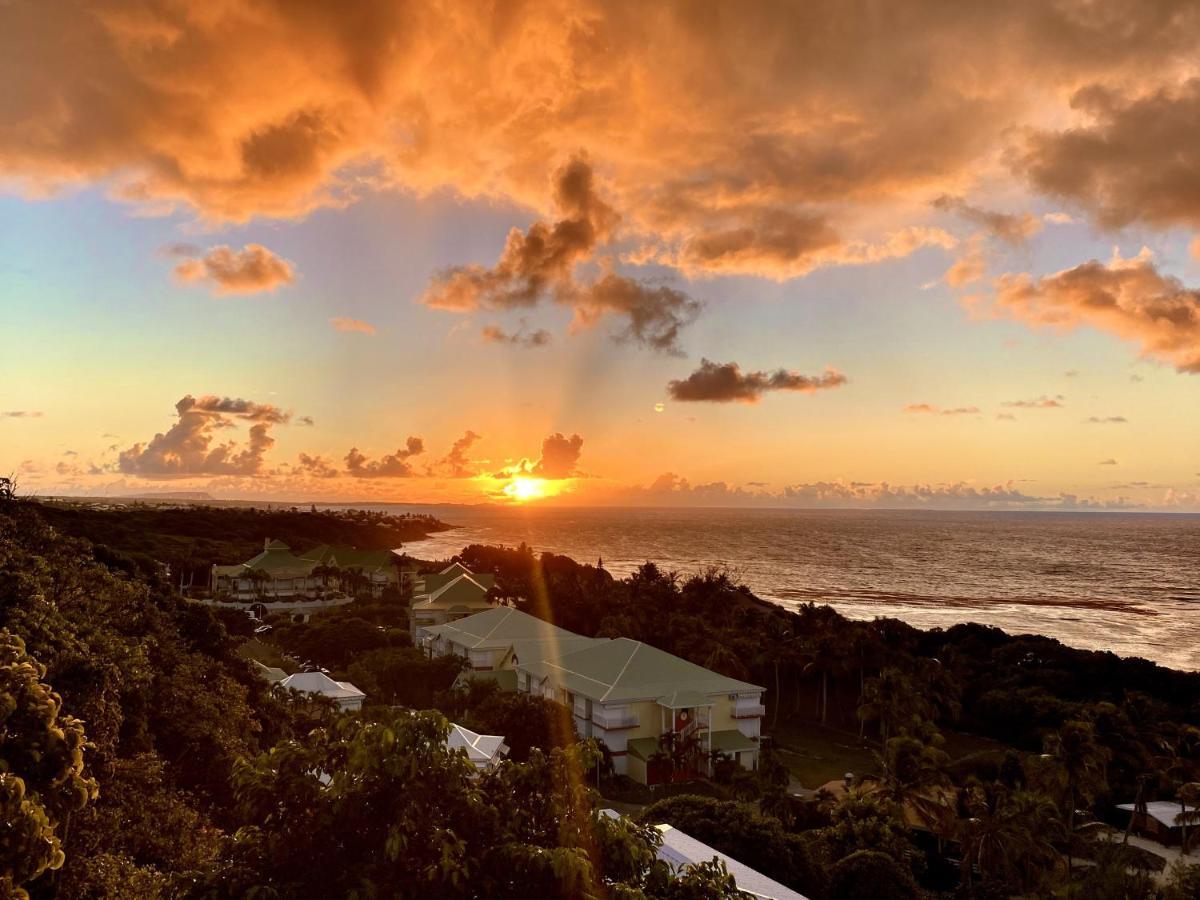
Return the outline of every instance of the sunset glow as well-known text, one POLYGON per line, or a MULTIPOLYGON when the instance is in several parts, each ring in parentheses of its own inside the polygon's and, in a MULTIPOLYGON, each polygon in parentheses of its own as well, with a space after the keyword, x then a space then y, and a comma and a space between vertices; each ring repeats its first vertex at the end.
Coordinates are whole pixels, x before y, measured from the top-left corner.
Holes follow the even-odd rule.
POLYGON ((588 0, 517 6, 503 18, 487 4, 397 11, 391 3, 331 4, 299 17, 280 6, 123 3, 121 13, 32 3, 7 32, 12 61, 11 127, 0 129, 0 297, 14 340, 0 357, 0 468, 33 492, 108 495, 190 491, 231 498, 480 502, 496 496, 489 474, 518 467, 541 482, 500 488, 500 499, 593 505, 880 506, 944 508, 1200 510, 1200 416, 1200 315, 1194 134, 1183 126, 1200 106, 1200 83, 1193 79, 1196 15, 1158 16, 1153 5, 1116 2, 1105 15, 918 2, 847 15, 775 4, 753 16, 733 7, 666 6, 651 15, 588 0))
POLYGON ((539 499, 547 496, 546 481, 539 479, 517 476, 502 489, 504 495, 517 502, 526 502, 539 499))

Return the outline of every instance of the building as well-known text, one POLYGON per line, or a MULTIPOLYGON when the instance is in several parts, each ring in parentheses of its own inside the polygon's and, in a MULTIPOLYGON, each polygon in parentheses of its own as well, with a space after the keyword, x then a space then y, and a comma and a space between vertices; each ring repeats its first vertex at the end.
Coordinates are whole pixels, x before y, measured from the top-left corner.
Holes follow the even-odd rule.
POLYGON ((1182 834, 1185 824, 1192 829, 1200 828, 1200 818, 1189 822, 1180 822, 1180 816, 1187 813, 1200 817, 1200 807, 1191 805, 1185 807, 1176 801, 1152 801, 1142 804, 1141 810, 1134 803, 1120 804, 1116 808, 1133 814, 1133 831, 1167 846, 1179 846, 1182 841, 1182 834))
POLYGON ((284 598, 314 598, 337 592, 354 594, 366 590, 379 597, 388 586, 399 587, 415 579, 415 567, 402 564, 401 559, 393 550, 367 550, 321 545, 298 555, 283 541, 267 539, 263 551, 244 563, 224 566, 213 565, 210 588, 214 596, 223 596, 242 601, 268 600, 284 598))
MULTIPOLYGON (((735 880, 737 889, 750 897, 765 900, 807 900, 804 896, 671 825, 661 824, 656 827, 662 837, 662 843, 657 852, 657 858, 667 863, 675 873, 680 874, 689 867, 716 859, 720 860, 735 880)), ((611 818, 619 818, 620 814, 610 809, 604 809, 600 813, 611 818)))
POLYGON ((275 667, 268 666, 257 660, 251 659, 250 661, 255 672, 260 677, 272 684, 278 683, 284 681, 289 674, 282 669, 275 667))
POLYGON ((723 754, 749 770, 757 767, 764 688, 716 673, 637 640, 583 637, 511 608, 498 608, 424 630, 423 645, 432 656, 451 654, 466 657, 474 673, 516 672, 516 690, 553 700, 572 710, 577 733, 603 742, 612 754, 615 770, 648 785, 710 773, 715 752, 723 754))
POLYGON ((339 682, 320 672, 305 672, 290 675, 278 682, 282 687, 308 694, 319 695, 333 700, 340 711, 356 711, 360 709, 367 695, 350 682, 339 682))
POLYGON ((478 734, 452 722, 446 745, 450 751, 462 750, 477 770, 484 770, 498 765, 506 756, 509 750, 502 736, 478 734))
POLYGON ((491 609, 496 605, 487 597, 495 584, 494 574, 476 574, 462 564, 457 562, 437 573, 415 577, 410 608, 410 626, 415 644, 420 644, 424 629, 454 621, 491 609))

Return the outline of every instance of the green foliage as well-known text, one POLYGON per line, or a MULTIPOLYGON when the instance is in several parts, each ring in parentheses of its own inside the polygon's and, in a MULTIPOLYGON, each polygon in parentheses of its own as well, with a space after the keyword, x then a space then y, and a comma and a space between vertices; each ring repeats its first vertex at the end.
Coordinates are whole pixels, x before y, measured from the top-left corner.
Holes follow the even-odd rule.
POLYGON ((179 508, 136 504, 115 508, 102 508, 84 503, 48 503, 40 505, 41 516, 64 534, 88 539, 96 543, 98 560, 131 576, 137 572, 155 578, 162 563, 170 565, 172 581, 207 585, 212 564, 240 563, 261 551, 265 538, 281 539, 299 553, 319 544, 340 544, 366 549, 391 549, 449 527, 429 516, 399 516, 367 511, 310 511, 198 506, 179 508))
POLYGON ((499 691, 494 683, 471 680, 465 688, 456 690, 440 704, 440 708, 457 722, 478 733, 503 735, 510 750, 508 758, 520 762, 528 760, 533 747, 545 751, 572 746, 578 739, 571 710, 539 696, 499 691))
POLYGON ((652 804, 641 815, 641 821, 647 824, 670 824, 735 859, 802 893, 817 896, 822 894, 825 882, 822 862, 809 842, 797 840, 786 832, 778 819, 762 815, 754 804, 725 801, 691 795, 682 795, 652 804))
POLYGON ((62 699, 44 682, 45 668, 28 654, 21 638, 0 628, 0 881, 10 894, 23 895, 21 888, 47 871, 59 869, 65 860, 60 833, 70 815, 84 807, 97 794, 97 783, 84 775, 85 736, 82 721, 61 713, 62 699))
POLYGON ((832 860, 839 860, 859 851, 870 850, 886 854, 908 871, 919 874, 924 870, 924 859, 910 839, 906 826, 897 818, 894 806, 883 797, 852 791, 830 810, 830 825, 816 832, 824 847, 827 857, 832 860))
POLYGON ((917 900, 922 895, 910 872, 889 855, 876 851, 860 850, 838 861, 834 866, 830 874, 829 900, 917 900))
POLYGON ((449 690, 464 667, 464 662, 459 657, 447 656, 429 659, 418 649, 403 646, 376 649, 362 654, 346 670, 350 681, 367 693, 370 702, 422 709, 435 707, 440 697, 449 690))

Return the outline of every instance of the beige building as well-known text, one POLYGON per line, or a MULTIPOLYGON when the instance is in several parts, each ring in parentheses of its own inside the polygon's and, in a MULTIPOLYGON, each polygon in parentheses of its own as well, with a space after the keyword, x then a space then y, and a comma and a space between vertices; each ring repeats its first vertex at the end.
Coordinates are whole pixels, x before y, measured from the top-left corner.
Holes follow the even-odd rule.
POLYGON ((213 594, 241 601, 271 600, 285 598, 316 598, 339 592, 353 595, 365 590, 378 597, 389 586, 400 587, 402 579, 412 579, 411 565, 406 568, 397 554, 390 550, 359 550, 354 548, 320 545, 301 554, 294 553, 284 541, 266 539, 263 551, 241 564, 212 566, 210 587, 213 594))
POLYGON ((615 771, 650 784, 701 773, 709 774, 716 751, 751 769, 757 767, 764 688, 717 673, 639 641, 583 637, 511 608, 496 608, 457 621, 425 628, 422 644, 433 656, 452 654, 466 657, 475 672, 514 671, 517 691, 548 698, 571 709, 579 736, 597 738, 612 753, 615 771))
POLYGON ((425 630, 431 627, 459 620, 496 607, 487 595, 496 582, 492 574, 476 574, 457 561, 438 573, 418 576, 414 580, 412 601, 410 607, 410 628, 416 645, 420 645, 425 630))

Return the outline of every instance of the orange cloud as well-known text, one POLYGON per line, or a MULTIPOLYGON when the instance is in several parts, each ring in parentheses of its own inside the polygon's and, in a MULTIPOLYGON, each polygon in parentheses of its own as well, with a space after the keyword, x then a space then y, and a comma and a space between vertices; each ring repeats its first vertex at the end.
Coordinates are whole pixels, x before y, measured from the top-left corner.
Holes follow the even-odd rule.
POLYGON ((207 475, 255 476, 264 474, 264 456, 276 442, 270 433, 272 426, 289 422, 291 415, 272 405, 236 398, 186 395, 175 404, 178 421, 166 432, 156 434, 150 441, 137 443, 119 453, 117 467, 120 472, 152 479, 185 478, 207 475), (217 431, 233 427, 235 419, 251 423, 247 442, 241 445, 228 441, 212 445, 217 431))
POLYGON ((481 331, 481 336, 485 342, 505 344, 532 348, 546 346, 552 341, 552 335, 544 329, 537 329, 531 332, 526 332, 522 323, 522 328, 516 332, 508 332, 496 325, 486 325, 481 331))
POLYGON ((990 309, 993 314, 1007 316, 1040 327, 1068 330, 1086 325, 1138 343, 1144 357, 1171 363, 1181 372, 1200 373, 1200 292, 1185 287, 1178 279, 1160 273, 1146 251, 1133 260, 1116 256, 1107 264, 1095 260, 1037 279, 1025 274, 1007 274, 998 279, 990 309))
POLYGON ((351 448, 345 456, 346 470, 349 475, 359 478, 408 478, 417 475, 410 462, 412 458, 424 452, 424 443, 422 438, 409 436, 404 447, 398 448, 393 454, 386 454, 377 460, 371 460, 356 447, 351 448))
POLYGON ((839 387, 847 382, 846 376, 829 367, 821 376, 808 376, 782 369, 771 372, 756 371, 743 373, 736 362, 720 364, 702 358, 700 366, 685 379, 670 381, 667 386, 670 396, 675 400, 683 402, 730 402, 757 403, 764 393, 771 391, 788 391, 808 393, 839 387))
POLYGON ((376 332, 376 327, 370 323, 358 319, 341 317, 334 317, 329 320, 334 329, 340 332, 347 333, 360 333, 373 336, 376 332))
MULTIPOLYGON (((174 275, 182 282, 208 283, 215 295, 242 295, 273 291, 282 285, 294 283, 295 278, 293 266, 289 261, 278 256, 262 245, 251 243, 236 252, 226 245, 215 246, 201 256, 185 259, 174 268, 174 275)), ((174 245, 172 255, 187 255, 186 251, 192 249, 184 245, 174 245)))
POLYGON ((978 406, 968 406, 943 409, 928 403, 907 404, 903 409, 904 413, 929 414, 935 414, 943 416, 976 415, 982 412, 978 406))
MULTIPOLYGON (((119 4, 28 3, 9 9, 0 46, 0 173, 38 194, 71 183, 106 183, 115 195, 152 211, 189 206, 207 219, 244 221, 258 215, 291 217, 352 201, 363 192, 390 185, 425 192, 447 185, 469 196, 502 196, 545 211, 550 205, 542 180, 546 166, 585 147, 602 166, 631 232, 665 241, 694 266, 772 273, 801 270, 814 253, 831 252, 858 221, 853 209, 955 192, 995 154, 1005 134, 1031 123, 1065 91, 1101 79, 1151 78, 1168 83, 1191 62, 1200 28, 1193 5, 1115 0, 1080 8, 1072 4, 956 4, 911 0, 849 15, 837 4, 707 9, 683 1, 646 7, 579 0, 494 7, 486 4, 397 5, 387 0, 304 6, 280 2, 193 5, 134 0, 119 4)), ((1059 177, 1033 176, 1049 190, 1073 197, 1084 193, 1059 177)), ((1186 116, 1166 137, 1186 135, 1186 116)), ((1054 153, 1042 168, 1058 173, 1054 153)), ((1134 105, 1122 98, 1113 116, 1134 105)))

